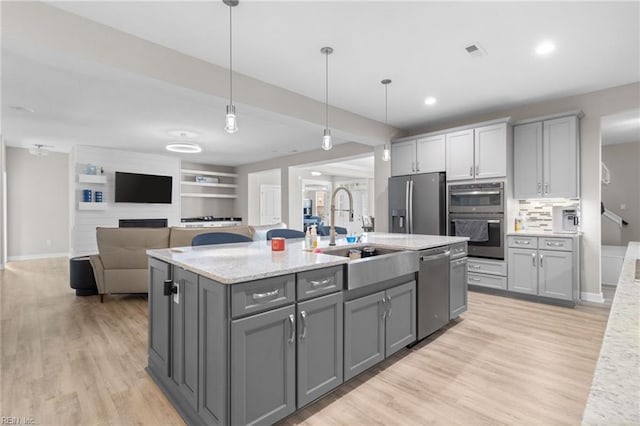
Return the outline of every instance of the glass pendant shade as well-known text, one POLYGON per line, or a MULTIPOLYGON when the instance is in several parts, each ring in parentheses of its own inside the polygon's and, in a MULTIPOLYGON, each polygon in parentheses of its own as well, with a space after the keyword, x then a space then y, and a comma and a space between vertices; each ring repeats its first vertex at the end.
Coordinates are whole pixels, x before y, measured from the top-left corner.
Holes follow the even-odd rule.
POLYGON ((329 129, 325 129, 322 141, 322 149, 327 150, 331 150, 332 148, 332 143, 331 132, 329 129))
POLYGON ((235 107, 234 105, 227 105, 226 110, 225 126, 224 129, 229 133, 234 133, 238 131, 235 107))
POLYGON ((387 144, 385 144, 384 147, 382 155, 382 160, 386 162, 390 161, 391 155, 390 150, 387 144))

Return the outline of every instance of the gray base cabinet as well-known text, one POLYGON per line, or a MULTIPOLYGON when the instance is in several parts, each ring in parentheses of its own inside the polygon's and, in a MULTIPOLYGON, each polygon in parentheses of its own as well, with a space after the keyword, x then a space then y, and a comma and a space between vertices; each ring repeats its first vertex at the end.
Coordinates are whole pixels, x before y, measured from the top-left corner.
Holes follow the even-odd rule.
POLYGON ((568 300, 572 300, 573 268, 573 253, 567 252, 544 250, 539 250, 540 257, 539 280, 539 295, 549 297, 568 300))
POLYGON ((450 275, 449 314, 450 312, 449 318, 453 320, 467 310, 467 283, 468 279, 467 272, 467 258, 463 258, 461 259, 450 261, 450 275))
POLYGON ((508 289, 515 292, 536 295, 538 290, 538 283, 537 250, 522 249, 516 248, 508 248, 508 263, 509 267, 508 282, 508 289))
POLYGON ((350 301, 345 303, 344 321, 345 337, 344 360, 345 380, 350 379, 374 365, 416 340, 416 281, 411 282, 350 301))
POLYGON ((302 302, 297 304, 298 318, 297 373, 297 404, 299 408, 311 402, 340 385, 343 381, 343 293, 336 293, 302 302))
POLYGON ((292 305, 232 321, 231 326, 231 423, 241 425, 270 424, 294 412, 296 408, 295 399, 296 332, 295 325, 295 307, 292 305))
POLYGON ((170 373, 169 364, 170 356, 169 352, 170 348, 170 311, 171 307, 169 297, 164 295, 164 287, 165 281, 171 281, 171 275, 172 267, 168 264, 152 258, 149 261, 149 268, 148 315, 149 319, 148 328, 148 362, 149 368, 154 369, 158 375, 168 377, 170 373))

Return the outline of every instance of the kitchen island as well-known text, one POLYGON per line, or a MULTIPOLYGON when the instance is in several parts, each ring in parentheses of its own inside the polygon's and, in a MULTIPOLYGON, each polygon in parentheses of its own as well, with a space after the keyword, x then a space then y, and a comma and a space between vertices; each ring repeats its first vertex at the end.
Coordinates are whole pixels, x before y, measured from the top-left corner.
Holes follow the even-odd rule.
MULTIPOLYGON (((421 251, 449 245, 466 256, 466 238, 378 233, 368 233, 360 243, 350 244, 339 238, 336 248, 328 248, 328 238, 319 239, 319 247, 332 254, 312 253, 302 240, 287 240, 285 252, 273 252, 268 241, 234 244, 149 250, 149 357, 147 370, 188 424, 271 424, 289 415, 416 340, 416 283, 421 251), (375 247, 380 256, 355 260, 344 257, 344 252, 365 246, 375 247)), ((466 280, 463 293, 450 300, 466 300, 466 280)), ((455 316, 465 309, 455 306, 455 316)))

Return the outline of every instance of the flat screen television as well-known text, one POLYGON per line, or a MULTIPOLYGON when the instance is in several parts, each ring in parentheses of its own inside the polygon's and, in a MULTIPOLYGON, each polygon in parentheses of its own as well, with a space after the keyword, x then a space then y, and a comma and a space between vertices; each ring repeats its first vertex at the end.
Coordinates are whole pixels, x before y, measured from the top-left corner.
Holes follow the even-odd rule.
POLYGON ((172 176, 166 176, 142 174, 121 172, 115 172, 115 203, 154 203, 171 204, 172 200, 172 176))

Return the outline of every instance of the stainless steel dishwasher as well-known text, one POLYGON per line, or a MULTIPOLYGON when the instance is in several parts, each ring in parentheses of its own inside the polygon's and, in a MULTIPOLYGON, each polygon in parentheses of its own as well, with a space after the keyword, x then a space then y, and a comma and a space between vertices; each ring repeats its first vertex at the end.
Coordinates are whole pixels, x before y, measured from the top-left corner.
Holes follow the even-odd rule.
POLYGON ((420 252, 420 266, 418 278, 417 293, 417 330, 418 340, 422 339, 441 328, 449 322, 450 272, 450 246, 445 246, 420 252))

